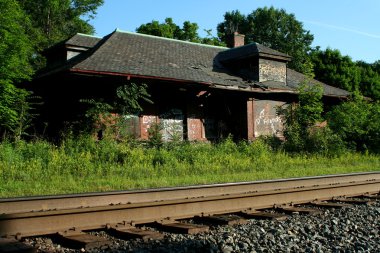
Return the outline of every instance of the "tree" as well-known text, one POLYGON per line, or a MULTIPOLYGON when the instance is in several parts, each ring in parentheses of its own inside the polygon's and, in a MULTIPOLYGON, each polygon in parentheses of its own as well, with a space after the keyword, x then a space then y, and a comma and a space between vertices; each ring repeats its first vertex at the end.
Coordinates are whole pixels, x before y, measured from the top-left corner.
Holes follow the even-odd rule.
POLYGON ((234 32, 238 32, 246 36, 246 43, 256 42, 289 55, 292 56, 292 60, 288 66, 302 73, 310 73, 312 66, 308 57, 314 37, 310 32, 303 29, 303 24, 295 19, 294 14, 289 14, 283 9, 276 9, 273 7, 266 7, 262 8, 259 8, 246 16, 237 11, 227 12, 224 16, 224 21, 218 25, 218 32, 219 38, 225 42, 226 36, 234 32))
POLYGON ((34 64, 35 70, 44 67, 44 58, 39 53, 43 50, 55 44, 72 36, 77 33, 94 34, 94 27, 88 23, 88 20, 84 20, 83 17, 90 19, 94 18, 97 8, 103 4, 104 0, 21 0, 17 0, 19 4, 32 22, 32 29, 27 30, 31 42, 36 46, 36 50, 34 58, 34 64))
POLYGON ((17 82, 21 80, 30 78, 33 72, 33 70, 30 65, 30 59, 33 53, 33 48, 29 40, 29 38, 26 32, 30 27, 30 21, 19 6, 15 0, 0 0, 0 55, 0 80, 5 80, 17 82))
POLYGON ((285 141, 283 145, 284 149, 289 152, 320 153, 326 155, 334 155, 339 154, 345 149, 342 139, 327 126, 317 123, 323 120, 322 114, 323 108, 322 98, 323 90, 321 86, 311 86, 304 84, 299 89, 299 103, 286 106, 288 107, 278 109, 278 114, 283 117, 284 127, 284 133, 285 141))
POLYGON ((34 72, 36 70, 42 66, 39 51, 78 32, 93 32, 93 27, 86 21, 82 20, 83 16, 93 17, 98 6, 103 3, 103 0, 41 0, 37 1, 27 0, 0 0, 0 133, 12 133, 15 138, 19 139, 29 125, 30 127, 30 119, 34 116, 31 112, 34 103, 30 103, 31 93, 18 87, 19 83, 29 80, 34 72))
POLYGON ((311 53, 311 59, 314 65, 314 69, 315 79, 320 81, 346 90, 352 92, 359 91, 360 79, 360 70, 352 60, 349 56, 342 56, 339 50, 335 50, 328 48, 324 51, 322 51, 318 48, 311 53))
POLYGON ((371 64, 369 64, 365 62, 360 61, 356 63, 359 69, 360 73, 360 84, 359 88, 362 94, 375 100, 380 100, 380 69, 378 65, 377 67, 377 63, 371 64))
POLYGON ((153 20, 152 22, 140 25, 136 30, 136 32, 146 34, 162 37, 170 38, 180 40, 212 45, 223 46, 224 44, 216 38, 211 35, 211 30, 205 30, 210 32, 208 32, 208 36, 205 38, 201 38, 198 33, 199 27, 197 23, 193 23, 189 21, 184 21, 182 28, 175 24, 172 18, 166 18, 164 23, 159 23, 159 21, 153 20))
POLYGON ((30 21, 15 0, 0 0, 0 87, 0 132, 4 135, 5 132, 15 132, 25 112, 25 107, 21 106, 26 100, 30 93, 22 89, 16 87, 15 83, 30 79, 33 72, 30 62, 33 54, 33 47, 26 32, 30 27, 30 21))
POLYGON ((150 99, 150 95, 147 90, 148 86, 144 83, 138 84, 131 82, 118 86, 115 90, 115 97, 110 101, 106 101, 103 99, 81 99, 80 102, 87 104, 88 108, 85 114, 87 121, 84 125, 90 129, 83 129, 86 131, 93 131, 93 126, 97 126, 98 130, 103 133, 103 131, 107 132, 111 132, 112 137, 118 136, 122 137, 129 132, 128 117, 132 115, 136 116, 143 110, 140 104, 142 102, 153 103, 150 99))
POLYGON ((345 141, 350 148, 359 151, 365 151, 367 150, 379 153, 380 149, 379 145, 380 141, 380 120, 379 116, 380 112, 380 103, 377 102, 373 103, 366 101, 361 97, 357 96, 349 101, 336 106, 327 115, 330 127, 345 141))
POLYGON ((135 30, 139 33, 147 34, 162 37, 175 39, 179 39, 180 33, 180 27, 173 23, 173 22, 172 18, 166 18, 164 23, 159 24, 159 21, 154 20, 150 23, 143 24, 135 30))
POLYGON ((299 87, 299 104, 291 104, 284 108, 278 110, 279 115, 283 117, 284 124, 285 150, 293 152, 298 152, 303 151, 307 149, 307 141, 309 134, 309 128, 313 126, 317 122, 321 120, 321 114, 323 111, 323 104, 321 100, 322 96, 322 88, 319 86, 312 86, 310 87, 305 84, 299 87))
POLYGON ((226 42, 226 35, 229 35, 235 33, 233 32, 238 32, 247 36, 250 36, 246 33, 248 32, 247 24, 247 17, 239 12, 238 10, 234 10, 236 11, 226 12, 224 16, 224 22, 218 24, 217 27, 218 35, 221 40, 225 42, 226 42))

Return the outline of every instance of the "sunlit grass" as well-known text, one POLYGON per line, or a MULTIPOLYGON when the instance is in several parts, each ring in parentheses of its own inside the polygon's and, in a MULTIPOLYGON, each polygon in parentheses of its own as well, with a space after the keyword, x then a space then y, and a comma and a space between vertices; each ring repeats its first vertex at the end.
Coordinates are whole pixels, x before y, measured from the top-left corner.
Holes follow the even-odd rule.
POLYGON ((183 143, 158 150, 141 146, 107 140, 96 142, 90 138, 83 137, 75 140, 68 140, 58 147, 44 141, 10 143, 4 142, 0 144, 0 197, 7 197, 58 194, 136 189, 232 182, 320 175, 370 171, 380 171, 380 156, 376 155, 353 153, 346 153, 338 156, 328 157, 320 155, 290 155, 283 152, 274 152, 261 141, 235 144, 230 139, 216 145, 204 143, 189 144, 183 143))

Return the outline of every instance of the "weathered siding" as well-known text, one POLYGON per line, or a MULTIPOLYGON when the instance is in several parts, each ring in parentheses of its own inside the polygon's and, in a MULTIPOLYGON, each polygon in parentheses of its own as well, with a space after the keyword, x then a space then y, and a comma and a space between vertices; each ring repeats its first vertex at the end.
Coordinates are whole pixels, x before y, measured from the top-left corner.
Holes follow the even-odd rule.
POLYGON ((276 81, 286 83, 286 63, 282 62, 275 61, 267 59, 260 58, 259 61, 259 82, 272 81, 276 81))
POLYGON ((162 125, 162 137, 163 141, 183 140, 184 134, 184 116, 183 111, 177 108, 174 108, 167 111, 159 116, 160 122, 162 125))
POLYGON ((153 115, 141 115, 140 118, 140 138, 146 140, 149 138, 149 134, 148 131, 150 127, 154 124, 158 122, 158 120, 157 116, 153 115))
POLYGON ((277 107, 282 106, 286 103, 281 101, 261 100, 253 101, 253 114, 254 122, 253 120, 254 137, 258 137, 264 135, 274 135, 278 137, 283 137, 283 123, 281 117, 276 114, 277 107))
POLYGON ((80 54, 82 52, 76 51, 72 51, 68 50, 67 53, 67 59, 65 60, 69 60, 74 57, 80 54))
POLYGON ((250 140, 254 140, 255 136, 254 131, 254 103, 252 99, 249 99, 247 102, 247 139, 250 140))

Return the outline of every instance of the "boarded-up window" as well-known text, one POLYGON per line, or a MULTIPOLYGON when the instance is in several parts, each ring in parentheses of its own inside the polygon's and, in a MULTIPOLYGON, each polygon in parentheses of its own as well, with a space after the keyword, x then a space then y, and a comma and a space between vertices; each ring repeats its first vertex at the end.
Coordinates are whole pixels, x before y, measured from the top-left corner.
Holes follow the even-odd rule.
POLYGON ((205 118, 204 120, 205 138, 207 138, 209 140, 213 140, 217 138, 218 136, 218 132, 216 122, 213 118, 205 118))
POLYGON ((140 132, 139 117, 135 115, 125 115, 121 116, 121 121, 122 121, 119 127, 120 127, 120 133, 125 135, 132 136, 136 138, 140 137, 140 132))
POLYGON ((274 135, 278 137, 283 137, 283 123, 281 117, 276 113, 278 106, 282 106, 286 103, 279 101, 263 100, 254 101, 254 134, 256 138, 263 135, 274 135))
POLYGON ((162 137, 163 141, 183 140, 183 131, 184 127, 183 124, 184 120, 184 116, 182 110, 178 109, 171 109, 160 115, 160 124, 161 122, 163 128, 162 133, 162 137))

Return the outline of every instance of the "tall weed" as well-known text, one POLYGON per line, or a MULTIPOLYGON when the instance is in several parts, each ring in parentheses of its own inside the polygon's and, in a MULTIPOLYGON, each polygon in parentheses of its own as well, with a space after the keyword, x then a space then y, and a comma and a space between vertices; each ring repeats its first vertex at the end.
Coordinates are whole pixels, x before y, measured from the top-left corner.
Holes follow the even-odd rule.
POLYGON ((21 141, 16 143, 4 142, 0 143, 0 197, 100 191, 173 186, 192 184, 215 183, 292 177, 360 171, 380 170, 380 157, 375 155, 350 153, 343 153, 332 156, 321 153, 311 155, 297 154, 289 155, 281 151, 273 151, 265 141, 260 139, 253 142, 234 143, 230 137, 218 144, 182 142, 174 145, 164 145, 158 149, 109 139, 97 141, 90 136, 82 136, 76 139, 69 138, 57 146, 44 141, 26 142, 21 141))

